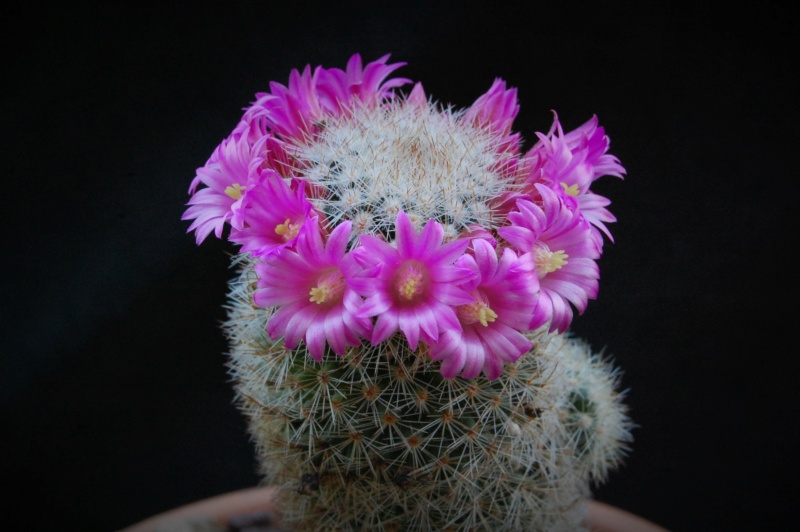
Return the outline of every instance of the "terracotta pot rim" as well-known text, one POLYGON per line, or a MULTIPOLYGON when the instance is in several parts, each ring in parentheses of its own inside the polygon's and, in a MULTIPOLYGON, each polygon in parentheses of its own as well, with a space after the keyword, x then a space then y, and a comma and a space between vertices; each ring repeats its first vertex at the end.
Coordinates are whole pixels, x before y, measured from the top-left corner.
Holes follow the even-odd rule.
MULTIPOLYGON (((155 532, 159 529, 166 531, 165 524, 202 518, 212 522, 224 529, 232 517, 263 512, 273 512, 276 517, 279 513, 273 499, 276 488, 270 486, 250 488, 234 491, 187 504, 150 517, 123 529, 121 532, 155 532)), ((668 532, 665 528, 659 526, 642 517, 612 505, 594 500, 587 500, 587 516, 584 523, 591 532, 668 532)))

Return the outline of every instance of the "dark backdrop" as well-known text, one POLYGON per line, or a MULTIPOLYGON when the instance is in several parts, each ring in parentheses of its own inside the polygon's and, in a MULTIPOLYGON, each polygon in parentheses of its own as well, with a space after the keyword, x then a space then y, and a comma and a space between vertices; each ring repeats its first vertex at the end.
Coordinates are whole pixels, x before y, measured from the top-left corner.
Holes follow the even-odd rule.
POLYGON ((612 199, 614 242, 601 257, 601 292, 572 330, 615 358, 637 430, 630 459, 596 493, 599 499, 640 514, 674 530, 777 530, 795 512, 797 352, 788 338, 796 319, 796 226, 789 212, 796 205, 798 96, 795 10, 762 3, 745 8, 676 7, 670 2, 620 4, 556 2, 445 4, 414 1, 358 4, 261 1, 217 3, 190 9, 136 4, 5 7, 2 19, 6 56, 2 77, 2 250, 1 467, 7 530, 113 530, 175 506, 258 483, 253 454, 226 375, 222 332, 230 247, 211 238, 198 248, 181 217, 195 170, 237 122, 243 109, 272 80, 286 83, 290 69, 307 65, 342 66, 355 51, 370 61, 386 53, 409 64, 397 73, 421 81, 433 97, 463 108, 486 90, 497 75, 519 89, 521 110, 514 126, 529 139, 550 126, 553 109, 568 130, 597 113, 629 175, 624 181, 605 177, 595 188, 612 199))

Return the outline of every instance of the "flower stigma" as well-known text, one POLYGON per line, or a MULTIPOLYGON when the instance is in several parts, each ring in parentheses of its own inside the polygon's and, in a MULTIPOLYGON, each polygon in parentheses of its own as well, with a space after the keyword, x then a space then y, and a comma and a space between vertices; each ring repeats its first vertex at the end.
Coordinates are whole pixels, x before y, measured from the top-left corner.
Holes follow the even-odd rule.
POLYGON ((559 269, 568 264, 568 255, 562 250, 551 252, 546 245, 540 244, 534 252, 535 266, 536 271, 539 276, 542 277, 559 269))
POLYGON ((337 271, 329 274, 323 275, 317 280, 317 286, 311 288, 309 295, 309 301, 317 304, 330 303, 339 300, 344 290, 345 285, 343 276, 337 271))
POLYGON ((561 182, 561 185, 564 190, 564 192, 568 195, 575 197, 576 197, 580 194, 579 188, 577 183, 570 186, 563 182, 561 182))
POLYGON ((469 304, 459 306, 456 313, 463 323, 467 324, 480 323, 482 326, 487 327, 489 323, 494 322, 498 315, 485 303, 481 301, 476 301, 469 304))
POLYGON ((413 261, 405 262, 398 270, 393 281, 396 294, 402 301, 409 302, 416 300, 422 295, 427 287, 428 281, 425 270, 423 266, 413 261))
POLYGON ((298 234, 300 230, 300 224, 293 224, 288 217, 283 224, 278 225, 275 229, 275 233, 282 236, 285 241, 289 241, 295 238, 298 234))
POLYGON ((224 191, 226 195, 228 195, 232 200, 237 200, 241 199, 243 195, 241 191, 244 191, 246 187, 242 186, 237 183, 233 184, 233 185, 226 187, 224 191))

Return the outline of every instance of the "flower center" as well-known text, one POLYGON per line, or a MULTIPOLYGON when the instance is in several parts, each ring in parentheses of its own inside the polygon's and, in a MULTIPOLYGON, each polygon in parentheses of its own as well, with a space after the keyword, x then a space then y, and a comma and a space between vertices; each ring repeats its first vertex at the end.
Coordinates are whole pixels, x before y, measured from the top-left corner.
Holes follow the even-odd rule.
POLYGON ((484 301, 477 301, 469 304, 462 305, 457 308, 457 315, 462 323, 467 324, 480 323, 482 326, 487 327, 489 323, 494 322, 498 316, 484 301))
POLYGON ((535 269, 539 277, 542 278, 546 275, 555 271, 568 264, 567 260, 568 256, 563 250, 552 252, 545 244, 540 244, 534 251, 535 269))
POLYGON ((283 237, 283 240, 287 242, 295 238, 298 234, 301 228, 301 224, 291 223, 291 219, 287 218, 284 223, 279 225, 275 227, 275 232, 283 237))
POLYGON ((421 264, 415 261, 408 261, 401 265, 395 274, 392 284, 395 294, 400 302, 409 303, 418 301, 425 292, 428 286, 429 282, 426 268, 421 264))
POLYGON ((579 189, 578 184, 574 184, 570 186, 567 186, 567 184, 561 181, 561 185, 564 190, 566 194, 571 196, 576 197, 579 195, 579 189))
POLYGON ((322 274, 317 280, 317 285, 311 288, 309 295, 309 301, 319 305, 325 303, 332 304, 341 300, 345 285, 345 281, 338 268, 337 270, 322 274))
POLYGON ((244 191, 246 187, 240 185, 237 183, 227 187, 224 191, 230 198, 234 200, 238 200, 242 198, 242 191, 244 191))

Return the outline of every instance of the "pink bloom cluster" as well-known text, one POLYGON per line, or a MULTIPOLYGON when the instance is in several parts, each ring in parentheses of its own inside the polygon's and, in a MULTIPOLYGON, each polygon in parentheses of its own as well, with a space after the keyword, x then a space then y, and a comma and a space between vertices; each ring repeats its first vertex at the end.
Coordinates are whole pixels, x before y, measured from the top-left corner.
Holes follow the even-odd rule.
POLYGON ((406 104, 427 108, 427 97, 419 83, 403 98, 394 92, 411 80, 388 77, 404 63, 388 63, 388 55, 364 66, 359 55, 352 56, 345 70, 319 67, 292 71, 287 86, 275 82, 249 106, 233 132, 217 147, 191 183, 189 203, 182 219, 190 220, 198 245, 212 232, 220 239, 228 226, 228 238, 257 259, 258 286, 253 298, 256 305, 275 308, 266 327, 269 335, 292 349, 303 342, 314 360, 321 361, 327 349, 338 355, 366 340, 376 345, 400 333, 415 351, 424 342, 430 357, 441 362, 441 373, 447 378, 499 377, 505 363, 515 361, 533 346, 524 334, 545 325, 549 331, 565 332, 576 310, 581 314, 597 295, 603 235, 612 238, 605 224, 616 220, 606 208, 610 202, 589 189, 594 181, 604 175, 623 177, 626 171, 609 151, 609 140, 595 116, 572 132, 564 133, 556 115, 552 128, 526 153, 520 149, 520 136, 511 129, 519 108, 515 91, 499 80, 458 118, 461 122, 493 133, 497 152, 506 154, 501 171, 507 185, 490 206, 504 222, 500 227, 471 227, 455 239, 446 239, 441 220, 429 219, 418 232, 405 211, 398 211, 392 243, 383 234, 359 234, 354 240, 351 220, 332 221, 312 203, 315 191, 297 170, 305 163, 296 155, 319 134, 326 120, 347 117, 357 109, 406 104))

